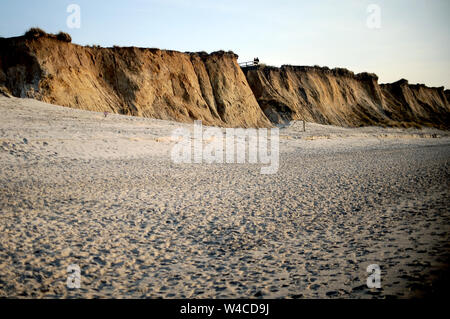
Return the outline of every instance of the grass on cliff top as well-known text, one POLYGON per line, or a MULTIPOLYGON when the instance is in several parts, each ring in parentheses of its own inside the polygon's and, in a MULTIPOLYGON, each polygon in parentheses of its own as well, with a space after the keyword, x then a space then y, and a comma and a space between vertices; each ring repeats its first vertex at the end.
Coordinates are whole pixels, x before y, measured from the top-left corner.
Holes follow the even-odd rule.
POLYGON ((37 39, 42 37, 51 38, 57 39, 57 40, 70 43, 72 40, 71 36, 67 33, 61 31, 57 34, 54 34, 48 33, 41 29, 37 27, 34 27, 29 29, 29 30, 25 32, 24 36, 29 39, 37 39))

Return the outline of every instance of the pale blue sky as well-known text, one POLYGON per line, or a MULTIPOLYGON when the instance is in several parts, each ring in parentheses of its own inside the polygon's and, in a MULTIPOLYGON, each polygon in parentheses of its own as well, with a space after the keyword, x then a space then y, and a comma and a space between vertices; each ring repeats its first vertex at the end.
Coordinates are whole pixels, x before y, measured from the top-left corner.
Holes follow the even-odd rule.
POLYGON ((305 65, 317 65, 333 67, 344 67, 356 72, 368 71, 379 75, 381 83, 390 82, 406 77, 411 83, 424 83, 430 86, 444 86, 450 89, 450 59, 449 22, 450 0, 390 0, 384 1, 368 0, 317 0, 313 1, 287 0, 274 1, 254 0, 247 1, 227 0, 132 0, 125 1, 113 0, 106 1, 98 0, 0 0, 0 36, 9 37, 23 34, 29 27, 38 26, 49 32, 65 31, 70 33, 75 43, 88 44, 153 47, 183 51, 201 51, 232 50, 240 55, 239 61, 251 60, 257 55, 263 63, 278 66, 282 64, 305 65), (78 4, 81 8, 81 29, 69 29, 66 24, 68 4, 78 4), (366 26, 368 4, 378 4, 381 10, 381 29, 371 29, 366 26))

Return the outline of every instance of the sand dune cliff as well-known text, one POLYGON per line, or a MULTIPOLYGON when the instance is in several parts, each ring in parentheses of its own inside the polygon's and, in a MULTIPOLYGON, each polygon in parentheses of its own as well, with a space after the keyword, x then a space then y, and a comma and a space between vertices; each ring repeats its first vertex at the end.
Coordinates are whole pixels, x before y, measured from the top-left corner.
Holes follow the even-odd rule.
POLYGON ((95 111, 105 111, 122 114, 188 122, 197 119, 209 125, 251 127, 267 127, 271 125, 259 106, 237 62, 237 57, 233 52, 195 53, 185 53, 155 49, 143 49, 134 47, 118 48, 85 47, 65 42, 49 37, 40 37, 35 39, 19 38, 0 39, 0 86, 3 90, 17 97, 29 97, 54 104, 95 111))
POLYGON ((226 127, 265 127, 296 120, 350 127, 373 125, 409 127, 428 126, 446 129, 450 128, 449 90, 409 84, 405 79, 389 84, 379 84, 376 74, 364 73, 356 74, 345 69, 330 69, 326 67, 289 66, 275 67, 260 66, 241 69, 237 62, 237 55, 232 52, 188 53, 156 49, 147 49, 132 47, 118 47, 108 48, 80 46, 57 38, 45 33, 35 37, 0 38, 0 92, 18 97, 29 97, 46 102, 80 109, 188 122, 201 119, 205 124, 226 127))
POLYGON ((345 69, 331 69, 324 67, 284 66, 280 68, 261 66, 244 69, 249 83, 262 109, 272 122, 277 123, 299 119, 317 123, 344 126, 386 125, 391 126, 417 126, 421 125, 448 128, 450 124, 450 106, 448 102, 448 90, 444 92, 444 88, 430 88, 423 85, 409 85, 407 81, 403 80, 390 84, 378 85, 378 78, 375 74, 365 73, 356 74, 345 69))

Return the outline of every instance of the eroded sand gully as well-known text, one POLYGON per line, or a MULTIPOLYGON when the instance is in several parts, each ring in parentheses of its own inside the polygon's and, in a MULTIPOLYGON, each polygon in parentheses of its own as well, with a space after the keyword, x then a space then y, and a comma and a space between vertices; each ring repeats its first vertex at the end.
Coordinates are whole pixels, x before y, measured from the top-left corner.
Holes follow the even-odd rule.
POLYGON ((438 272, 448 268, 450 248, 449 175, 450 141, 448 133, 431 129, 409 130, 374 128, 348 129, 307 123, 306 134, 296 124, 280 130, 280 168, 276 175, 260 175, 260 165, 240 164, 173 164, 168 154, 172 146, 169 137, 174 128, 191 125, 164 121, 103 114, 58 107, 30 100, 0 98, 0 297, 106 297, 189 298, 262 297, 268 298, 327 297, 359 298, 388 297, 410 297, 432 292, 438 272), (371 264, 379 264, 382 270, 382 289, 368 289, 366 267, 371 264), (81 289, 66 289, 67 267, 77 263, 82 270, 81 289))

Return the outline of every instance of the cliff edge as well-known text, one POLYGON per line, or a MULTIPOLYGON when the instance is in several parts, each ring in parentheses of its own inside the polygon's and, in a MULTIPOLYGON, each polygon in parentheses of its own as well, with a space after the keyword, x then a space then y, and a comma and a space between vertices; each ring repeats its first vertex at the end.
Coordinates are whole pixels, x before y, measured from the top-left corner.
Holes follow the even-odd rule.
POLYGON ((237 62, 238 56, 232 52, 194 53, 132 47, 103 48, 96 46, 82 46, 71 43, 70 35, 63 33, 54 36, 34 27, 22 37, 0 38, 0 94, 31 98, 46 102, 81 109, 187 122, 202 120, 204 124, 226 127, 269 127, 295 120, 304 120, 317 123, 351 127, 371 125, 410 127, 430 126, 450 130, 449 90, 442 88, 431 88, 421 84, 412 85, 403 79, 394 83, 380 85, 376 74, 364 73, 357 74, 342 68, 295 66, 285 65, 279 68, 260 65, 241 69, 237 62))
POLYGON ((285 65, 279 68, 263 66, 244 68, 245 74, 259 104, 268 118, 274 123, 282 123, 294 120, 304 120, 317 123, 351 127, 371 125, 414 127, 425 125, 446 129, 450 128, 450 106, 448 102, 448 90, 444 91, 444 87, 436 88, 431 88, 424 85, 410 85, 405 79, 391 84, 378 84, 378 78, 375 74, 365 73, 355 74, 348 70, 339 68, 331 69, 324 67, 292 66, 285 65))
POLYGON ((208 125, 239 127, 270 127, 271 123, 261 110, 237 61, 237 55, 231 52, 197 53, 185 53, 155 49, 145 49, 133 47, 119 48, 86 47, 59 40, 54 36, 45 34, 35 37, 0 38, 0 87, 5 94, 11 94, 15 96, 32 98, 46 102, 81 109, 187 122, 194 120, 201 120, 208 125))

